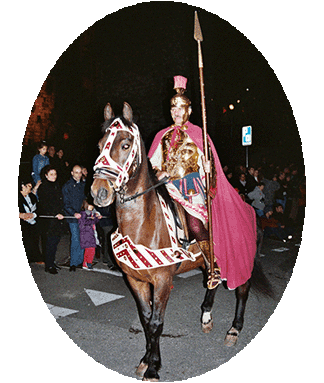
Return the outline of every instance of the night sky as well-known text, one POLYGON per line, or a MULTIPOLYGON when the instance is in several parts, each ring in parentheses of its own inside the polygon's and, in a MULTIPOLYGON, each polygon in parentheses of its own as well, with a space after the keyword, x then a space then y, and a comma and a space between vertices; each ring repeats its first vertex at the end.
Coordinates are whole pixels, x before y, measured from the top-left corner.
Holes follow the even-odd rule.
POLYGON ((172 123, 169 111, 169 101, 173 94, 173 75, 182 75, 188 78, 187 95, 192 100, 193 112, 190 121, 201 126, 200 92, 197 59, 197 44, 193 37, 194 29, 194 11, 197 9, 204 39, 202 43, 208 128, 223 165, 245 164, 245 149, 241 145, 241 127, 247 125, 253 125, 253 145, 249 149, 251 161, 258 162, 264 156, 281 165, 302 161, 301 143, 291 108, 279 81, 263 56, 246 37, 227 22, 209 12, 180 3, 153 2, 135 5, 109 15, 98 21, 73 42, 58 60, 48 76, 48 89, 55 93, 55 107, 53 113, 53 123, 57 130, 53 140, 60 144, 64 133, 69 132, 69 140, 64 142, 67 154, 75 160, 81 160, 91 166, 98 153, 95 145, 100 136, 100 126, 103 121, 103 109, 107 102, 111 102, 116 114, 120 113, 123 101, 130 102, 145 142, 148 148, 156 132, 172 123), (236 108, 231 112, 228 106, 231 102, 236 108))

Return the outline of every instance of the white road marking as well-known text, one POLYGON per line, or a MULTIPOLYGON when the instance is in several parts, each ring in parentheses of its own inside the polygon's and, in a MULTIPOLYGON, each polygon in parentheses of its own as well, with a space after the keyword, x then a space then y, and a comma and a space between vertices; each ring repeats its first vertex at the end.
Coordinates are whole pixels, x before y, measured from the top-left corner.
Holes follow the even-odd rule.
POLYGON ((96 307, 97 306, 113 301, 119 299, 124 298, 124 296, 120 295, 103 292, 89 289, 84 289, 87 294, 90 298, 96 307))
POLYGON ((93 268, 92 270, 96 272, 104 273, 114 275, 120 277, 124 276, 123 275, 121 272, 117 271, 115 271, 107 269, 101 269, 93 268))
POLYGON ((60 307, 56 306, 46 303, 47 306, 51 313, 54 317, 56 319, 70 315, 78 312, 78 310, 74 310, 60 307))

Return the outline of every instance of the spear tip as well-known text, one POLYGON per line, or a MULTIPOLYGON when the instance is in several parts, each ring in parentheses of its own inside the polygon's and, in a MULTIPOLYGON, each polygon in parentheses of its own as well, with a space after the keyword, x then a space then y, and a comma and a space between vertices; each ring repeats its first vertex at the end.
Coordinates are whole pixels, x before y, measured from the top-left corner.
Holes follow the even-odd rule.
POLYGON ((199 41, 203 41, 203 38, 201 29, 198 17, 198 14, 196 10, 195 12, 194 29, 194 38, 197 42, 199 41))

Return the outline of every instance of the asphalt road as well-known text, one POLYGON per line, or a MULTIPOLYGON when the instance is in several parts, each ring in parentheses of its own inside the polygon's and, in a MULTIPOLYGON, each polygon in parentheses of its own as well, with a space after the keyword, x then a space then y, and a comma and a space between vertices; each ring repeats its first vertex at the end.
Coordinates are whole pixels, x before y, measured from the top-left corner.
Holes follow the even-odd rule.
MULTIPOLYGON (((258 334, 274 311, 290 279, 298 253, 301 237, 297 237, 287 244, 269 239, 265 239, 262 250, 262 262, 264 270, 276 292, 276 300, 262 297, 251 291, 247 306, 244 328, 239 337, 238 345, 230 349, 222 345, 226 332, 231 326, 235 308, 235 293, 220 286, 217 292, 213 311, 214 327, 211 333, 205 335, 200 328, 201 305, 205 291, 202 285, 202 275, 199 270, 195 273, 175 277, 171 295, 166 312, 164 329, 161 341, 162 365, 160 372, 161 381, 177 381, 199 376, 224 364, 243 349, 258 334)), ((144 353, 145 347, 144 335, 139 320, 134 300, 120 273, 110 272, 104 264, 99 261, 93 272, 79 269, 74 273, 63 267, 56 276, 44 272, 44 266, 31 263, 31 272, 43 299, 59 325, 73 341, 77 345, 92 358, 102 365, 127 377, 136 378, 135 369, 144 353)), ((58 258, 68 251, 69 237, 64 237, 60 242, 58 258)))

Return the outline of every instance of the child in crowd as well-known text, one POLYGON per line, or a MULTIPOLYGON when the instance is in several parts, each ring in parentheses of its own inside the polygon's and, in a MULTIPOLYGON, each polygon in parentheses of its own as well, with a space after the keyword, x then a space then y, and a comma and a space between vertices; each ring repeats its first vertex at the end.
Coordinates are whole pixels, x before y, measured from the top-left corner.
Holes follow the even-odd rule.
POLYGON ((99 242, 96 230, 96 224, 101 217, 98 212, 95 211, 94 206, 90 205, 85 201, 82 206, 81 213, 81 218, 77 221, 79 222, 80 236, 80 245, 84 252, 83 269, 88 270, 92 270, 92 264, 95 253, 96 247, 99 243, 99 242))
POLYGON ((32 163, 32 177, 35 184, 38 184, 41 180, 41 172, 44 167, 51 164, 50 163, 49 159, 46 155, 47 149, 47 145, 44 141, 39 143, 37 147, 38 151, 38 155, 37 153, 33 158, 32 163))

